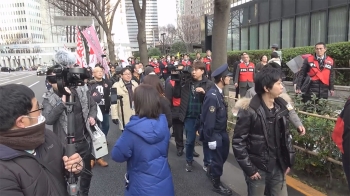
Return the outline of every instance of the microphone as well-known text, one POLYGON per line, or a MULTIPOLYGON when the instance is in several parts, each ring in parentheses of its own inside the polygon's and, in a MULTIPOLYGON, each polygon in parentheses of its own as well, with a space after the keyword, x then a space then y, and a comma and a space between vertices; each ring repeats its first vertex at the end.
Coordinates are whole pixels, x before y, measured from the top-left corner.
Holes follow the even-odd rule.
POLYGON ((55 61, 62 66, 64 66, 70 68, 74 67, 74 64, 76 64, 77 60, 75 55, 73 53, 66 50, 61 49, 57 51, 54 58, 55 58, 55 61))

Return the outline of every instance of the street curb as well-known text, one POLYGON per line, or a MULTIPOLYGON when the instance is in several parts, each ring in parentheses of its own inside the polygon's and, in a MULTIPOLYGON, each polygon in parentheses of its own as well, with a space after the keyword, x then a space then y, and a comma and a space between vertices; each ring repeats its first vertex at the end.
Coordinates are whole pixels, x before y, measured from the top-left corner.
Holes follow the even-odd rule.
MULTIPOLYGON (((300 193, 305 195, 306 196, 325 196, 327 195, 323 193, 298 180, 288 175, 286 175, 286 185, 292 188, 300 193)), ((196 161, 199 165, 203 166, 203 162, 201 161, 203 157, 203 154, 199 151, 195 151, 200 154, 201 157, 199 158, 195 158, 194 156, 194 161, 196 161)), ((174 139, 170 139, 170 143, 171 143, 174 145, 176 145, 174 139)), ((230 149, 229 155, 230 153, 233 157, 234 155, 231 148, 230 149)), ((228 184, 222 181, 222 182, 224 185, 228 185, 228 184)), ((198 139, 196 139, 196 142, 198 142, 198 139)), ((238 190, 232 190, 236 192, 238 190)), ((197 146, 198 145, 194 146, 197 147, 197 146)), ((184 153, 185 155, 185 150, 184 153)), ((226 186, 229 187, 231 186, 226 186)), ((184 140, 185 142, 185 139, 184 140)))
POLYGON ((294 189, 298 191, 306 196, 326 196, 325 194, 315 189, 300 181, 292 177, 287 175, 286 178, 286 184, 294 189))

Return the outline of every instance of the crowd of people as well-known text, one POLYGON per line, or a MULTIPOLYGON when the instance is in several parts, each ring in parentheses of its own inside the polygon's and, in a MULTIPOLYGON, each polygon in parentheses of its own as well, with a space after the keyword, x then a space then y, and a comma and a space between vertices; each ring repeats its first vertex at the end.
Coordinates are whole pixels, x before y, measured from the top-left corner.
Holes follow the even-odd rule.
MULTIPOLYGON (((141 63, 134 63, 128 67, 110 66, 110 71, 107 75, 102 65, 97 65, 91 69, 91 77, 85 80, 83 85, 71 88, 59 89, 55 69, 63 66, 72 67, 74 61, 59 61, 46 72, 47 90, 43 96, 43 103, 38 102, 33 91, 24 85, 14 84, 0 86, 0 118, 2 122, 0 126, 0 195, 67 195, 66 183, 67 171, 72 172, 79 181, 79 195, 86 196, 89 192, 92 175, 91 171, 96 163, 103 167, 109 166, 102 157, 92 157, 92 137, 95 125, 98 125, 107 138, 111 122, 117 125, 122 134, 115 143, 110 156, 117 162, 127 162, 125 195, 175 195, 172 174, 168 158, 170 138, 174 136, 178 157, 183 156, 185 150, 184 169, 188 172, 194 171, 193 158, 200 155, 193 150, 197 136, 203 145, 203 168, 213 185, 213 191, 222 195, 232 195, 232 190, 221 182, 223 166, 229 155, 230 141, 227 130, 228 105, 224 98, 223 89, 233 80, 240 98, 235 105, 237 109, 237 120, 232 140, 232 146, 235 158, 242 169, 246 180, 249 196, 258 195, 288 195, 285 177, 293 166, 295 158, 289 124, 293 125, 302 136, 307 132, 294 109, 291 98, 287 95, 282 81, 281 54, 276 44, 273 48, 270 61, 266 56, 261 57, 261 62, 256 65, 250 61, 248 53, 243 53, 241 61, 237 62, 234 73, 229 72, 227 63, 211 72, 211 51, 207 51, 206 57, 202 58, 199 53, 192 63, 186 54, 180 61, 174 57, 166 56, 159 60, 153 59, 146 67, 141 63), (65 156, 68 129, 67 96, 75 96, 74 109, 74 121, 76 153, 69 157, 65 156), (53 125, 52 131, 46 129, 44 125, 53 125), (117 95, 117 99, 110 97, 113 93, 117 95), (186 139, 184 143, 184 132, 186 139)), ((310 93, 316 93, 319 98, 324 98, 326 90, 334 93, 331 58, 325 55, 326 45, 318 42, 315 47, 315 55, 306 59, 300 73, 300 80, 295 87, 298 92, 307 75, 310 77, 309 86, 303 96, 307 102, 310 93)), ((344 140, 344 171, 349 179, 348 159, 349 155, 349 125, 345 121, 344 140)), ((342 118, 349 118, 348 105, 342 118)))

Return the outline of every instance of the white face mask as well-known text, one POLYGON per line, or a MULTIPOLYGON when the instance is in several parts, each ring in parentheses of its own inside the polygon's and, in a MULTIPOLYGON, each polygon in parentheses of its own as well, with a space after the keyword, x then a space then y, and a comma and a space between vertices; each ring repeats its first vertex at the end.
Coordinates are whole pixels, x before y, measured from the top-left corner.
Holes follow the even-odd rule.
POLYGON ((33 118, 31 119, 35 118, 33 119, 37 118, 38 120, 38 122, 37 123, 27 127, 26 128, 32 127, 43 123, 46 121, 45 117, 41 114, 37 117, 32 117, 26 116, 29 118, 33 118))
POLYGON ((157 61, 155 60, 152 62, 157 63, 157 61))
POLYGON ((168 58, 166 59, 169 61, 172 59, 168 58))
POLYGON ((143 69, 141 68, 138 69, 138 74, 139 74, 143 73, 143 69))

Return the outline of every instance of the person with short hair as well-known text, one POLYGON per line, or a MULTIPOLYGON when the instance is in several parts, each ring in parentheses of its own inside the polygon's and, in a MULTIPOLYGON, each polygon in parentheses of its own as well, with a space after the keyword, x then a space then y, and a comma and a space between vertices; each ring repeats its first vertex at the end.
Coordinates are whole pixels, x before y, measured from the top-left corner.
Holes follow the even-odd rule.
POLYGON ((112 122, 118 126, 119 126, 119 130, 123 131, 124 128, 122 120, 124 119, 124 124, 128 123, 131 116, 135 114, 134 105, 133 95, 135 88, 139 85, 133 80, 132 79, 132 74, 129 68, 123 68, 121 71, 121 79, 113 85, 111 91, 117 91, 116 94, 123 97, 122 100, 123 104, 121 107, 121 103, 119 99, 116 103, 111 103, 111 114, 112 122), (122 107, 123 107, 123 114, 121 108, 122 107))
POLYGON ((68 170, 77 174, 83 169, 83 165, 82 159, 78 153, 75 153, 68 158, 65 154, 65 147, 53 132, 45 128, 46 119, 41 113, 43 108, 35 97, 34 92, 28 87, 24 85, 14 84, 0 86, 0 120, 1 118, 0 128, 0 195, 4 196, 23 195, 68 195, 67 190, 67 183, 65 180, 65 175, 68 170))
POLYGON ((305 91, 302 96, 303 98, 303 102, 311 101, 313 95, 315 95, 317 99, 328 99, 328 95, 334 96, 334 85, 335 81, 334 70, 334 65, 335 67, 334 61, 331 57, 326 54, 327 48, 325 43, 320 42, 315 45, 315 55, 312 55, 306 58, 305 59, 301 68, 300 73, 298 77, 296 88, 296 92, 301 93, 303 89, 305 91), (306 77, 309 77, 309 83, 305 85, 306 90, 301 88, 304 86, 304 81, 307 81, 306 77))
POLYGON ((168 148, 170 137, 166 116, 162 114, 160 96, 156 89, 152 86, 146 84, 142 84, 136 88, 134 93, 135 115, 131 116, 130 120, 126 125, 124 131, 117 141, 112 151, 112 159, 117 162, 127 162, 127 172, 125 175, 126 184, 125 195, 162 195, 171 196, 175 195, 173 182, 169 164, 168 161, 168 148))
POLYGON ((236 88, 239 88, 239 93, 240 97, 244 97, 248 89, 254 86, 255 66, 255 64, 251 62, 250 63, 250 58, 248 54, 247 53, 243 53, 242 56, 243 57, 242 62, 238 64, 236 70, 234 80, 234 84, 236 88))
POLYGON ((233 151, 237 161, 242 169, 246 180, 248 191, 248 196, 254 196, 258 195, 263 196, 266 188, 271 195, 287 196, 287 186, 285 180, 285 176, 290 170, 294 163, 295 156, 295 152, 293 148, 291 136, 288 126, 288 112, 294 108, 287 102, 283 98, 279 97, 283 91, 282 74, 281 70, 274 68, 265 68, 256 74, 254 82, 255 84, 255 90, 257 94, 250 99, 244 97, 236 102, 236 107, 240 108, 237 115, 237 119, 234 134, 232 140, 233 151))

